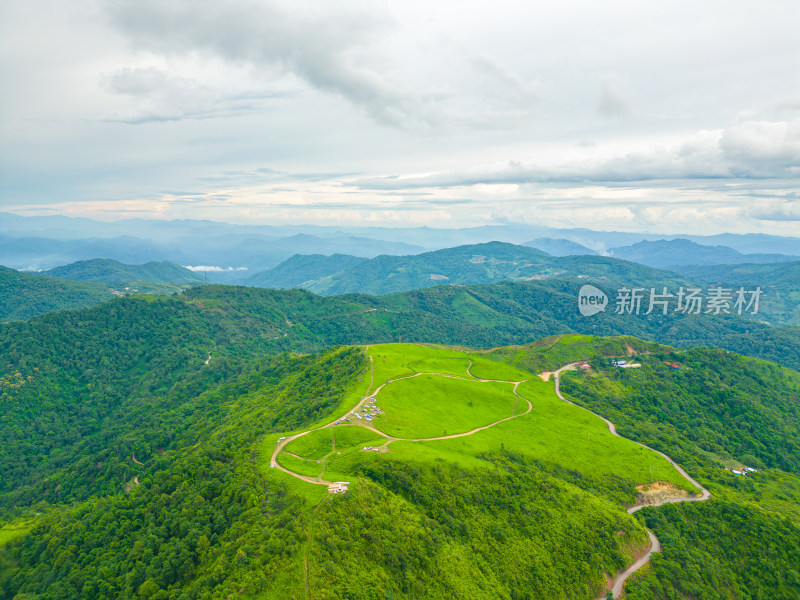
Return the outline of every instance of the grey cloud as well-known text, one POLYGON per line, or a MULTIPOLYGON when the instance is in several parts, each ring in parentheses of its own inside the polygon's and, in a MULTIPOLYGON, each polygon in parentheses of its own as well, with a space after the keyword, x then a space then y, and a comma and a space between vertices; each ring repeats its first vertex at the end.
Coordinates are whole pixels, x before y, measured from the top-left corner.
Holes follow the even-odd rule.
POLYGON ((294 3, 233 1, 225 2, 193 1, 120 0, 109 4, 113 22, 137 47, 168 54, 183 55, 197 53, 215 56, 237 65, 252 66, 257 70, 281 67, 323 92, 341 96, 381 123, 403 126, 416 122, 428 122, 433 118, 424 101, 390 85, 377 71, 364 66, 363 50, 370 47, 391 24, 389 17, 375 5, 367 2, 338 2, 329 5, 304 1, 294 3))
POLYGON ((547 87, 538 80, 528 81, 494 61, 482 56, 468 58, 468 63, 475 76, 473 85, 477 88, 475 96, 481 108, 474 108, 464 115, 465 119, 487 121, 487 124, 498 125, 501 120, 511 122, 538 113, 549 98, 550 92, 547 87))
POLYGON ((731 165, 732 172, 736 175, 748 177, 773 177, 777 175, 800 176, 800 118, 790 122, 748 121, 734 124, 724 130, 720 143, 720 148, 724 156, 731 165))
POLYGON ((439 207, 472 205, 479 202, 468 198, 443 200, 439 199, 428 200, 403 198, 395 201, 378 203, 370 202, 329 202, 309 203, 269 202, 269 208, 284 208, 308 210, 330 210, 334 209, 349 210, 381 211, 398 210, 402 211, 417 210, 421 208, 428 209, 435 209, 439 207))
POLYGON ((630 93, 624 81, 618 75, 610 75, 602 80, 600 86, 600 94, 597 106, 597 112, 602 116, 608 118, 619 118, 627 116, 631 112, 630 101, 630 93))
POLYGON ((261 167, 250 171, 241 170, 229 171, 216 175, 198 177, 198 181, 213 182, 224 184, 258 184, 262 183, 295 181, 310 182, 320 182, 329 181, 334 182, 343 177, 351 177, 358 174, 353 172, 326 172, 312 173, 283 171, 265 167, 261 167))
POLYGON ((539 182, 562 183, 651 181, 685 179, 785 178, 792 179, 800 176, 800 119, 793 122, 748 121, 732 124, 722 131, 701 131, 691 139, 676 147, 633 152, 608 159, 584 159, 553 166, 527 165, 512 161, 498 167, 436 173, 419 177, 384 177, 357 180, 354 184, 363 189, 406 189, 436 187, 456 187, 480 184, 519 184, 539 182))
POLYGON ((114 93, 131 97, 132 102, 130 108, 105 114, 101 120, 133 124, 172 121, 189 118, 200 119, 247 113, 259 107, 259 100, 284 95, 284 93, 259 91, 251 91, 247 93, 232 93, 202 84, 194 79, 171 75, 167 71, 153 67, 134 68, 124 67, 105 77, 106 87, 114 93))
POLYGON ((748 213, 751 218, 763 221, 794 222, 800 222, 800 201, 796 200, 787 200, 782 199, 763 202, 761 202, 748 213))
POLYGON ((755 213, 751 213, 750 216, 755 219, 763 221, 799 222, 800 222, 800 211, 791 212, 785 211, 772 211, 774 212, 755 213))

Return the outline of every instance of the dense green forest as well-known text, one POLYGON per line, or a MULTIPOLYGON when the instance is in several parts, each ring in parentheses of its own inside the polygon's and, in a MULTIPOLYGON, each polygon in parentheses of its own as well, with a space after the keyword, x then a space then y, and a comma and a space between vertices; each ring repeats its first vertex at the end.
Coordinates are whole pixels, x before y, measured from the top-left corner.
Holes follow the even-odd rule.
MULTIPOLYGON (((637 360, 644 366, 640 369, 611 369, 605 377, 586 376, 581 379, 567 374, 563 389, 587 406, 594 408, 616 423, 621 434, 637 439, 647 438, 649 444, 668 453, 677 447, 680 453, 676 458, 690 460, 690 456, 719 456, 721 460, 733 460, 758 468, 773 468, 800 474, 800 373, 767 362, 743 358, 730 352, 699 348, 690 350, 638 356, 637 360)), ((597 365, 605 361, 598 359, 592 362, 597 365)))
POLYGON ((163 261, 158 262, 154 261, 139 265, 125 264, 112 259, 92 259, 77 262, 44 271, 40 274, 52 277, 77 281, 89 281, 108 284, 115 286, 122 286, 135 282, 165 282, 179 284, 183 283, 196 285, 203 282, 203 276, 171 262, 163 261))
POLYGON ((305 283, 302 287, 318 294, 333 295, 352 293, 383 295, 445 284, 484 284, 507 280, 525 280, 580 276, 613 285, 621 284, 651 286, 684 284, 691 280, 684 276, 613 258, 598 256, 577 256, 555 257, 534 248, 499 242, 492 242, 439 250, 411 256, 379 256, 347 268, 338 273, 305 283))
MULTIPOLYGON (((204 390, 235 378, 258 364, 251 353, 239 356, 216 350, 215 344, 228 341, 224 333, 214 330, 214 323, 203 319, 201 310, 185 303, 156 298, 151 302, 131 298, 93 309, 52 314, 31 322, 8 324, 0 338, 0 398, 6 409, 3 421, 5 443, 0 448, 0 506, 27 504, 46 495, 51 502, 70 501, 117 489, 119 480, 129 474, 134 464, 131 454, 142 463, 170 446, 192 420, 203 416, 195 404, 202 401, 204 390)), ((211 405, 202 410, 221 410, 211 405)))
POLYGON ((43 276, 24 273, 0 266, 0 322, 26 319, 52 311, 89 307, 110 300, 114 296, 106 285, 94 283, 85 283, 57 280, 43 276))
POLYGON ((642 510, 641 517, 662 541, 663 554, 654 559, 651 568, 636 576, 628 587, 628 597, 638 600, 685 598, 735 599, 800 598, 800 478, 797 474, 800 449, 800 374, 764 361, 743 358, 729 352, 707 349, 640 354, 634 359, 644 366, 636 370, 610 367, 608 359, 595 358, 592 372, 567 375, 561 388, 575 401, 614 421, 620 434, 652 446, 672 456, 711 491, 713 497, 705 503, 687 503, 642 510), (758 468, 747 475, 736 475, 730 469, 758 468))
POLYGON ((49 506, 51 502, 75 499, 75 494, 58 496, 44 493, 33 509, 45 512, 34 520, 30 534, 9 542, 0 553, 0 592, 4 598, 219 598, 245 585, 252 593, 288 575, 298 576, 292 569, 305 531, 304 498, 288 491, 286 483, 266 478, 256 463, 256 441, 268 432, 303 426, 332 410, 365 369, 365 356, 357 349, 339 349, 317 357, 285 355, 262 362, 253 371, 214 385, 170 410, 148 403, 163 418, 141 421, 146 411, 133 411, 123 430, 98 433, 109 447, 108 455, 121 456, 136 445, 152 448, 138 465, 129 460, 125 471, 107 475, 93 468, 95 458, 66 467, 85 489, 108 493, 73 505, 49 506), (171 439, 162 439, 165 429, 171 439), (248 568, 252 560, 259 568, 248 568))
MULTIPOLYGON (((133 598, 304 597, 304 552, 309 549, 309 586, 313 597, 520 598, 535 593, 554 598, 592 598, 605 573, 621 569, 644 540, 644 529, 621 510, 617 499, 631 494, 619 478, 599 477, 503 450, 502 445, 479 458, 489 469, 361 454, 353 465, 361 483, 343 497, 324 500, 268 468, 264 456, 279 432, 301 428, 330 413, 364 377, 367 360, 361 349, 343 348, 317 355, 285 355, 253 361, 231 358, 227 369, 204 379, 193 372, 153 374, 149 388, 131 390, 112 398, 87 391, 81 399, 99 421, 104 412, 115 414, 100 431, 82 430, 80 442, 63 450, 73 458, 59 465, 46 461, 37 474, 62 487, 28 485, 25 495, 8 494, 7 517, 29 520, 30 534, 9 540, 0 552, 0 591, 6 598, 133 598), (103 461, 111 461, 114 472, 101 470, 103 461), (582 558, 564 563, 565 554, 582 558)), ((33 453, 49 433, 33 429, 28 450, 33 453)), ((10 412, 37 417, 25 403, 14 404, 10 412)), ((4 400, 12 403, 23 386, 12 391, 4 400)), ((114 377, 125 377, 123 363, 114 377)), ((9 429, 21 426, 21 417, 9 429)))
POLYGON ((319 254, 296 254, 273 268, 257 273, 240 282, 244 285, 267 288, 286 289, 302 287, 314 280, 318 280, 335 274, 355 266, 367 260, 366 258, 342 254, 323 255, 319 254))
POLYGON ((745 286, 749 289, 755 289, 758 285, 767 293, 770 300, 770 315, 777 323, 792 324, 800 324, 800 272, 800 261, 771 264, 744 264, 683 267, 679 270, 688 276, 731 287, 745 286))
MULTIPOLYGON (((268 352, 319 350, 337 344, 380 343, 394 341, 423 342, 488 347, 527 343, 553 334, 576 333, 611 336, 624 334, 681 347, 711 345, 774 361, 800 370, 800 327, 773 327, 743 315, 617 314, 611 308, 590 318, 582 317, 577 310, 577 290, 587 281, 582 279, 558 278, 545 281, 511 282, 473 286, 442 286, 382 296, 351 295, 323 298, 301 290, 284 291, 228 286, 201 286, 187 290, 175 299, 201 309, 205 320, 214 322, 216 331, 247 334, 238 336, 268 352), (258 343, 249 336, 250 330, 259 332, 258 343)), ((11 303, 26 303, 24 294, 11 303)), ((172 305, 166 304, 160 307, 169 314, 172 305)))
POLYGON ((604 490, 602 480, 589 478, 579 480, 590 492, 564 480, 556 468, 507 452, 483 456, 497 468, 491 471, 469 469, 445 462, 427 463, 385 459, 363 466, 360 474, 368 479, 354 495, 321 505, 315 521, 310 576, 316 598, 425 598, 445 600, 451 598, 549 598, 558 599, 593 598, 602 582, 601 572, 615 572, 626 564, 627 549, 644 543, 644 531, 599 497, 604 490))
POLYGON ((565 280, 543 282, 509 282, 480 286, 444 286, 383 296, 348 295, 326 298, 301 290, 278 291, 228 286, 204 286, 189 290, 179 298, 203 309, 207 317, 232 330, 244 323, 260 332, 265 346, 274 352, 313 348, 320 349, 335 344, 359 344, 404 341, 487 347, 523 344, 554 334, 575 333, 606 336, 626 334, 675 346, 713 345, 800 369, 800 327, 771 327, 749 319, 727 315, 693 315, 639 316, 602 313, 588 319, 578 314, 576 298, 582 280, 565 280))

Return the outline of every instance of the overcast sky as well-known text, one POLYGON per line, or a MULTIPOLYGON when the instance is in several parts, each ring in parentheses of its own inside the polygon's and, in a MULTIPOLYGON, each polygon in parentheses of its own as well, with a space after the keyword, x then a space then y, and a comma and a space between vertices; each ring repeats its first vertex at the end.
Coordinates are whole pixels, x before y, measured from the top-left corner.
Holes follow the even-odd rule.
POLYGON ((3 0, 0 9, 0 210, 24 214, 64 214, 97 218, 200 218, 239 223, 294 223, 458 227, 500 222, 670 233, 764 232, 800 236, 800 3, 794 0, 621 1, 470 1, 140 0, 3 0))

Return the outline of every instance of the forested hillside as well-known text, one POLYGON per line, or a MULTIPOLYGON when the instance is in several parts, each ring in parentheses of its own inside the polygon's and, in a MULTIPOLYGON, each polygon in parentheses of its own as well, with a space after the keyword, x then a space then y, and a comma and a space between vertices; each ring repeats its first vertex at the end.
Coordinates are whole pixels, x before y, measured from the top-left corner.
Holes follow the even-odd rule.
POLYGON ((743 254, 730 247, 719 245, 706 245, 697 243, 688 239, 677 238, 669 240, 642 241, 630 246, 614 248, 610 250, 611 255, 623 259, 654 267, 675 270, 683 273, 682 265, 730 265, 744 263, 783 263, 797 260, 798 256, 779 254, 743 254))
POLYGON ((314 280, 325 278, 365 262, 366 258, 340 254, 334 254, 327 256, 319 254, 303 255, 297 254, 271 269, 254 274, 240 283, 257 287, 284 289, 303 287, 314 280))
POLYGON ((751 289, 760 286, 768 295, 773 308, 771 314, 778 323, 793 324, 800 324, 800 261, 772 264, 750 264, 683 267, 678 270, 686 275, 730 287, 746 286, 751 289))
POLYGON ((636 355, 632 359, 643 365, 639 370, 610 367, 608 359, 595 358, 592 371, 567 375, 561 388, 573 399, 615 422, 620 433, 668 453, 711 490, 712 498, 705 503, 673 505, 642 511, 642 517, 663 542, 663 554, 654 559, 652 569, 639 574, 628 586, 626 596, 637 600, 668 599, 678 597, 754 599, 758 598, 800 598, 800 486, 798 464, 800 450, 800 373, 719 350, 700 349, 636 355), (757 469, 744 475, 733 473, 746 467, 757 469))
POLYGON ((655 286, 672 285, 690 280, 676 274, 617 259, 599 256, 572 256, 556 257, 531 247, 497 242, 456 247, 410 256, 379 256, 324 278, 303 284, 304 288, 321 295, 334 295, 352 293, 383 295, 445 284, 483 284, 506 280, 539 280, 563 276, 599 279, 610 285, 624 284, 628 285, 655 286))
POLYGON ((82 308, 92 306, 114 298, 107 285, 56 280, 48 277, 24 273, 0 266, 0 322, 26 319, 56 310, 82 308))
MULTIPOLYGON (((575 333, 598 335, 628 334, 681 347, 712 345, 775 361, 794 368, 800 368, 800 327, 774 327, 737 315, 655 315, 615 314, 611 308, 590 318, 582 317, 577 310, 577 292, 583 280, 559 279, 542 282, 507 282, 482 286, 444 286, 378 297, 355 295, 326 298, 301 290, 281 291, 229 286, 200 286, 170 299, 152 296, 121 300, 92 309, 93 318, 103 319, 128 302, 152 303, 158 317, 171 321, 176 311, 204 322, 198 327, 212 327, 214 342, 234 353, 249 352, 313 351, 339 344, 379 343, 397 341, 461 344, 479 348, 524 343, 554 334, 575 333), (186 314, 185 305, 195 309, 186 314)), ((54 327, 63 320, 65 325, 83 317, 53 314, 43 318, 54 327)), ((22 337, 26 326, 16 324, 22 337)), ((31 331, 38 331, 38 325, 31 323, 31 331)))
MULTIPOLYGON (((251 595, 265 589, 295 589, 291 580, 299 575, 295 568, 305 530, 305 499, 291 491, 286 482, 267 479, 255 461, 256 443, 266 432, 301 427, 333 409, 365 372, 364 354, 357 350, 335 350, 320 356, 297 357, 286 355, 255 364, 244 374, 225 377, 225 369, 208 368, 211 372, 201 386, 198 381, 162 392, 160 398, 134 393, 117 400, 89 393, 83 403, 88 405, 87 420, 103 420, 111 428, 80 432, 82 439, 60 453, 64 464, 51 464, 36 471, 34 479, 25 496, 12 494, 21 505, 37 499, 36 513, 4 507, 29 519, 30 534, 10 542, 0 551, 0 593, 5 598, 212 598, 246 587, 251 595), (50 504, 86 499, 85 501, 51 508, 50 504)), ((47 457, 53 452, 42 446, 47 431, 32 431, 27 453, 47 457)), ((26 413, 26 407, 15 401, 8 413, 26 413)), ((34 478, 21 473, 22 482, 34 478)), ((13 428, 3 425, 4 435, 13 428)))
POLYGON ((149 282, 199 284, 203 282, 203 277, 177 264, 165 261, 144 263, 140 265, 136 264, 126 264, 110 259, 93 259, 73 263, 44 271, 40 274, 52 277, 77 281, 90 281, 117 286, 139 282, 149 282))

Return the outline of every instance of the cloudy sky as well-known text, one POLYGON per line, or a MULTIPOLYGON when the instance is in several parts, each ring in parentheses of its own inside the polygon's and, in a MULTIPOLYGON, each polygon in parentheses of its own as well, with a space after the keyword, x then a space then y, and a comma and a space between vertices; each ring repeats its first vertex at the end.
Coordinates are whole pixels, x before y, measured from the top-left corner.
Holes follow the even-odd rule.
POLYGON ((800 236, 800 4, 794 0, 547 1, 287 0, 5 0, 0 8, 0 210, 22 214, 64 214, 97 218, 200 218, 239 223, 297 223, 451 227, 511 223, 670 233, 764 232, 800 236))

